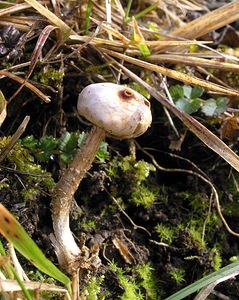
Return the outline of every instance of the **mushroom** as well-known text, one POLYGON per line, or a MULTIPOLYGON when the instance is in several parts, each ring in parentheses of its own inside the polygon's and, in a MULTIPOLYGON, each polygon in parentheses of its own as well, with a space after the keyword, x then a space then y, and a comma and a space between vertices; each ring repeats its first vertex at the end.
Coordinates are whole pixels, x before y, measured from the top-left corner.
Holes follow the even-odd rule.
MULTIPOLYGON (((55 234, 54 243, 59 263, 66 271, 72 274, 83 265, 83 261, 88 259, 90 250, 86 255, 86 246, 83 251, 78 247, 72 235, 69 225, 69 215, 73 196, 76 191, 79 184, 92 164, 99 146, 106 136, 109 136, 120 140, 137 137, 145 132, 150 125, 152 120, 149 101, 137 92, 127 87, 111 83, 96 83, 85 87, 79 95, 78 100, 78 110, 79 114, 94 124, 84 143, 78 151, 67 169, 64 171, 62 176, 52 192, 52 214, 54 233, 55 234)), ((100 265, 99 259, 95 261, 95 265, 100 265)))
POLYGON ((147 100, 140 94, 130 88, 111 83, 95 83, 97 84, 92 84, 83 89, 83 90, 79 95, 77 108, 80 115, 84 117, 89 121, 103 130, 107 135, 117 139, 124 139, 137 137, 144 133, 150 125, 152 120, 149 101, 147 100))

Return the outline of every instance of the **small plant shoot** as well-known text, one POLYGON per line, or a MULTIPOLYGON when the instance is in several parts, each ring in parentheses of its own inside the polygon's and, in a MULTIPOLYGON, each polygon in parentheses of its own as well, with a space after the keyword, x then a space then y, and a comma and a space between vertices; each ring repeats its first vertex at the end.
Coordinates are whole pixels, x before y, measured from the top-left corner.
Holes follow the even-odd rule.
POLYGON ((28 235, 21 225, 5 207, 0 203, 0 232, 8 241, 12 243, 17 250, 33 264, 36 268, 52 277, 61 282, 66 286, 69 292, 71 291, 71 286, 70 279, 55 266, 52 262, 48 260, 32 239, 28 235))
POLYGON ((200 111, 208 117, 215 117, 226 111, 227 105, 227 98, 221 97, 215 99, 211 98, 207 100, 204 100, 200 98, 204 92, 203 88, 196 86, 193 87, 185 85, 184 86, 178 85, 174 85, 169 88, 170 93, 172 98, 175 102, 176 106, 181 110, 189 114, 192 114, 200 111))

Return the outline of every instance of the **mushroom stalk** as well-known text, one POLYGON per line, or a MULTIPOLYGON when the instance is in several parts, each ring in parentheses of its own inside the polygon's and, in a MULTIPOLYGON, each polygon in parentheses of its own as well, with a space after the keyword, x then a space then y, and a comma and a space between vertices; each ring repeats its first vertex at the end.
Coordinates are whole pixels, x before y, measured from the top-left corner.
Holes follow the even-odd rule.
POLYGON ((68 273, 73 274, 79 267, 76 262, 80 263, 81 250, 76 243, 72 235, 69 224, 69 216, 72 203, 72 199, 81 181, 90 167, 95 157, 97 151, 106 134, 104 129, 99 128, 98 126, 93 126, 87 138, 69 165, 56 185, 52 192, 52 214, 54 233, 55 235, 54 244, 59 263, 68 273))

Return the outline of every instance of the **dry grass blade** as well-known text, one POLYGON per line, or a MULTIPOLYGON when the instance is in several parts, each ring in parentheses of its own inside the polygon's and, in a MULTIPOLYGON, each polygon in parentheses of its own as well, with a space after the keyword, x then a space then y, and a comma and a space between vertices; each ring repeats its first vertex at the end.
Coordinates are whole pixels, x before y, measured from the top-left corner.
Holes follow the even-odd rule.
POLYGON ((21 91, 24 86, 26 82, 29 78, 34 70, 35 67, 37 63, 39 57, 41 53, 42 49, 50 34, 53 30, 57 30, 58 28, 51 25, 47 25, 42 31, 39 37, 35 47, 31 58, 29 70, 27 74, 26 78, 24 82, 13 95, 11 98, 11 100, 21 91))
MULTIPOLYGON (((92 39, 92 44, 97 45, 102 45, 122 47, 123 47, 125 51, 125 47, 137 49, 137 42, 128 38, 120 32, 120 29, 113 28, 112 25, 104 22, 100 22, 97 20, 93 18, 90 19, 94 21, 95 25, 96 23, 102 29, 106 31, 108 35, 109 34, 115 37, 118 41, 115 40, 103 39, 96 38, 92 39)), ((144 40, 144 43, 148 46, 154 48, 153 50, 157 49, 161 47, 170 46, 186 46, 202 44, 207 44, 211 42, 207 41, 176 41, 172 40, 168 41, 162 40, 158 40, 150 41, 144 40)), ((70 35, 70 39, 74 40, 78 40, 80 41, 85 40, 86 37, 77 35, 70 35)), ((134 27, 132 26, 135 30, 136 24, 134 27)), ((139 26, 138 29, 139 31, 139 26)), ((127 48, 126 51, 127 53, 127 48)))
POLYGON ((49 103, 50 101, 49 97, 44 94, 38 89, 33 85, 24 79, 20 77, 5 70, 0 70, 0 76, 7 77, 8 77, 12 79, 21 84, 23 84, 28 88, 40 98, 44 101, 44 102, 49 103))
POLYGON ((25 0, 25 1, 38 11, 40 14, 47 18, 50 23, 60 28, 64 36, 66 36, 73 32, 73 30, 64 22, 53 13, 37 1, 35 0, 25 0))
POLYGON ((7 115, 7 102, 4 96, 4 95, 0 89, 0 128, 5 119, 7 115))
MULTIPOLYGON (((118 51, 125 51, 126 46, 127 47, 126 52, 127 54, 127 48, 130 52, 133 49, 137 50, 137 52, 140 56, 140 51, 138 50, 137 43, 128 39, 124 37, 124 38, 115 31, 112 30, 107 32, 110 33, 115 36, 117 35, 117 37, 121 40, 110 40, 101 38, 93 37, 90 40, 89 44, 93 45, 97 47, 98 46, 110 48, 117 48, 118 51)), ((184 46, 188 46, 198 44, 204 44, 209 42, 195 41, 145 41, 145 44, 154 50, 153 48, 157 48, 160 45, 168 45, 177 46, 179 45, 184 46)), ((77 41, 84 42, 89 41, 89 36, 71 35, 70 34, 69 39, 73 41, 77 41)))
POLYGON ((220 139, 204 126, 199 122, 189 115, 178 109, 175 105, 171 103, 162 95, 158 91, 125 67, 119 63, 115 62, 124 72, 126 74, 130 77, 135 81, 142 85, 149 93, 163 105, 176 115, 202 142, 219 155, 226 161, 235 169, 239 172, 239 156, 233 151, 220 139))
POLYGON ((214 60, 211 60, 203 58, 188 56, 183 55, 165 54, 161 54, 157 55, 151 55, 150 57, 146 57, 145 60, 152 63, 166 63, 164 62, 179 64, 185 64, 198 67, 199 66, 208 68, 212 68, 225 70, 230 71, 239 72, 239 65, 235 64, 222 62, 214 60))
MULTIPOLYGON (((54 284, 49 284, 38 282, 24 282, 25 287, 30 290, 54 292, 62 293, 67 297, 65 298, 69 300, 71 299, 67 290, 61 287, 53 285, 54 284)), ((17 281, 13 280, 0 280, 0 285, 1 291, 8 292, 19 292, 21 291, 21 287, 19 285, 17 281)))
POLYGON ((188 39, 192 39, 197 38, 206 34, 212 31, 222 27, 235 21, 239 18, 239 1, 235 1, 221 7, 202 16, 188 23, 184 26, 171 32, 171 35, 183 37, 188 39))
POLYGON ((33 28, 32 27, 35 23, 36 22, 36 18, 32 19, 34 18, 27 17, 29 18, 11 17, 13 16, 7 17, 7 16, 5 17, 1 17, 0 20, 0 25, 3 26, 10 26, 8 25, 12 23, 17 29, 23 32, 29 32, 29 28, 33 28))
POLYGON ((28 116, 26 116, 14 134, 11 139, 9 143, 3 151, 1 152, 0 157, 0 162, 2 162, 6 157, 14 146, 25 130, 27 125, 30 120, 30 117, 28 116))
POLYGON ((206 41, 176 41, 170 40, 172 41, 166 40, 168 41, 163 40, 159 40, 157 41, 145 41, 145 42, 148 46, 152 46, 157 47, 166 45, 171 46, 187 46, 201 44, 208 44, 212 42, 206 41))
POLYGON ((42 49, 44 46, 49 36, 52 31, 57 30, 57 27, 51 25, 47 25, 42 31, 39 37, 35 47, 32 55, 30 64, 29 71, 27 75, 27 78, 28 80, 33 71, 37 63, 38 59, 40 56, 42 49))
POLYGON ((129 56, 106 49, 102 49, 102 53, 103 52, 126 61, 139 66, 146 69, 156 72, 158 72, 164 75, 185 83, 191 85, 197 85, 209 90, 220 93, 228 95, 239 96, 239 92, 238 91, 231 88, 222 87, 222 86, 197 78, 191 75, 192 76, 173 70, 169 69, 156 65, 137 59, 133 58, 129 56))
POLYGON ((1 9, 0 12, 0 17, 5 16, 3 15, 7 15, 18 12, 30 7, 30 5, 26 3, 20 3, 22 4, 18 4, 5 8, 1 9))
POLYGON ((15 249, 12 243, 8 243, 8 248, 12 263, 19 278, 22 281, 30 282, 30 281, 19 261, 17 256, 16 253, 15 249))
POLYGON ((181 0, 180 3, 180 7, 181 5, 184 9, 191 10, 196 10, 200 11, 201 10, 205 10, 207 7, 201 5, 200 7, 200 1, 195 1, 181 0), (197 2, 195 3, 192 2, 197 2))
MULTIPOLYGON (((116 38, 123 43, 123 45, 127 45, 130 44, 130 40, 117 30, 111 26, 111 25, 104 22, 100 22, 97 20, 93 18, 90 19, 94 21, 99 27, 100 25, 100 28, 105 30, 108 34, 110 34, 116 38)), ((107 37, 107 39, 105 41, 110 42, 107 37)), ((78 36, 77 34, 76 37, 80 38, 79 34, 78 36)), ((102 39, 103 41, 104 41, 104 39, 102 39)), ((122 46, 122 44, 120 45, 122 46)))

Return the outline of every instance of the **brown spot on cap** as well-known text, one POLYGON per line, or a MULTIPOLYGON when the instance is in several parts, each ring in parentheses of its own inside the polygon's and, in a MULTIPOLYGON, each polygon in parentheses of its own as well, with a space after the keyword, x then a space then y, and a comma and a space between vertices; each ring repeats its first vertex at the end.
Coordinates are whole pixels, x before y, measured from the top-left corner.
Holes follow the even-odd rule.
POLYGON ((123 89, 122 89, 118 91, 118 95, 120 99, 121 100, 127 102, 129 102, 133 100, 137 100, 135 94, 130 90, 126 88, 125 88, 123 89))
POLYGON ((148 107, 150 108, 150 102, 148 100, 144 100, 144 104, 148 107))

